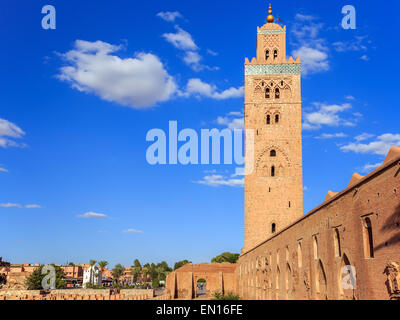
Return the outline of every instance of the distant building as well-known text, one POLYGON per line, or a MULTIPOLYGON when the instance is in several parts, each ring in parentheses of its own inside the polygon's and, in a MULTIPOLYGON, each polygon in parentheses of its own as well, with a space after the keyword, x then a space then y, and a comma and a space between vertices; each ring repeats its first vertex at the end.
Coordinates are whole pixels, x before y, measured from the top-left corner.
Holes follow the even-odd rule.
POLYGON ((97 266, 92 266, 85 270, 84 269, 83 278, 83 287, 86 287, 89 283, 96 286, 101 286, 102 284, 102 273, 100 270, 97 266))

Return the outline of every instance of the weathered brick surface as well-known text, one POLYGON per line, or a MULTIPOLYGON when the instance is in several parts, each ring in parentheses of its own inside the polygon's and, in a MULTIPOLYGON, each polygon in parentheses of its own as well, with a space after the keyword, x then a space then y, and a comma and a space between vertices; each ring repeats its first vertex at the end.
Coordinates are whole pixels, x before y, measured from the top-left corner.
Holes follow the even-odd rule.
POLYGON ((399 266, 400 257, 400 148, 392 147, 383 165, 365 177, 354 175, 348 188, 337 194, 329 193, 324 203, 278 233, 241 255, 237 264, 236 274, 238 293, 245 298, 251 299, 394 299, 399 296, 400 272, 399 266), (356 289, 343 289, 343 278, 347 279, 342 272, 343 265, 355 266, 356 289), (366 226, 366 219, 370 220, 372 237, 373 257, 370 256, 368 230, 366 226), (393 266, 387 272, 389 263, 393 266), (339 235, 339 241, 335 238, 335 234, 339 235))
POLYGON ((182 299, 192 299, 196 297, 196 292, 197 282, 200 278, 206 280, 206 296, 211 297, 214 292, 235 292, 236 290, 235 273, 236 264, 224 263, 210 263, 212 264, 204 263, 200 264, 187 264, 169 274, 166 281, 166 295, 173 299, 177 298, 182 299))
MULTIPOLYGON (((243 252, 248 250, 267 237, 301 217, 303 211, 302 168, 301 111, 301 102, 300 73, 272 74, 257 74, 245 73, 245 130, 253 129, 254 133, 254 172, 245 176, 245 238, 243 252)), ((250 61, 246 58, 245 67, 251 66, 265 68, 299 65, 301 61, 290 58, 286 61, 286 29, 274 23, 268 23, 258 29, 257 40, 257 56, 250 61), (268 50, 269 58, 265 57, 268 50), (277 57, 273 56, 276 50, 277 57)))

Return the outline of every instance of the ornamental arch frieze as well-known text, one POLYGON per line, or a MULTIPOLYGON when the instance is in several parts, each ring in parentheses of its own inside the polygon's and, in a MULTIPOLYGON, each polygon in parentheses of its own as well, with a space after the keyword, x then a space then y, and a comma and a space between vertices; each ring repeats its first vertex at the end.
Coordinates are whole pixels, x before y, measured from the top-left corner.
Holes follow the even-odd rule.
POLYGON ((258 176, 269 177, 283 177, 288 175, 290 170, 291 164, 290 160, 286 152, 279 146, 272 144, 263 150, 260 154, 256 156, 255 167, 258 176))

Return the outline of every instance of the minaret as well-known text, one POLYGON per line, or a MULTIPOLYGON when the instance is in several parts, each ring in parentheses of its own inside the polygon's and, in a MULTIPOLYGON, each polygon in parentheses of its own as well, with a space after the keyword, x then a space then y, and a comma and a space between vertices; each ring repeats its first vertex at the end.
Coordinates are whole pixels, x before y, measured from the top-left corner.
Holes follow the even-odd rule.
POLYGON ((245 252, 270 237, 302 216, 303 212, 302 161, 301 115, 300 59, 286 58, 286 26, 282 27, 274 21, 270 4, 266 24, 257 28, 257 56, 250 61, 245 58, 245 129, 254 129, 254 173, 245 176, 245 243, 241 252, 245 252))

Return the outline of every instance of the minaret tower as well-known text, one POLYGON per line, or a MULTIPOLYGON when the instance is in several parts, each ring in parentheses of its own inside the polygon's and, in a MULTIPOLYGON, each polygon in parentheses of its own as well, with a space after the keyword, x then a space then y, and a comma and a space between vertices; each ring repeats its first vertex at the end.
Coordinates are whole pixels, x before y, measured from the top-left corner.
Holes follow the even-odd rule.
POLYGON ((302 216, 303 211, 302 158, 301 118, 300 57, 295 60, 291 57, 286 60, 286 28, 275 23, 270 4, 266 24, 257 28, 257 56, 250 61, 245 58, 245 129, 254 129, 254 171, 250 174, 245 176, 245 242, 242 252, 246 252, 261 242, 272 236, 302 216))

